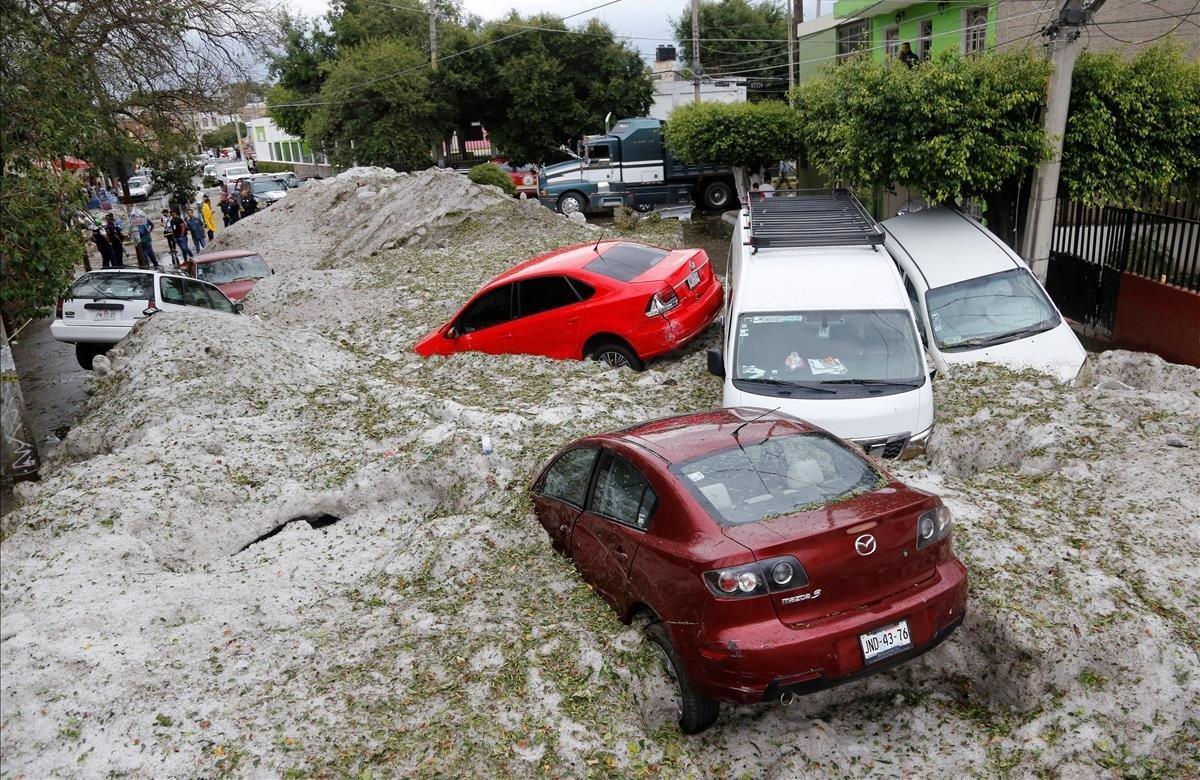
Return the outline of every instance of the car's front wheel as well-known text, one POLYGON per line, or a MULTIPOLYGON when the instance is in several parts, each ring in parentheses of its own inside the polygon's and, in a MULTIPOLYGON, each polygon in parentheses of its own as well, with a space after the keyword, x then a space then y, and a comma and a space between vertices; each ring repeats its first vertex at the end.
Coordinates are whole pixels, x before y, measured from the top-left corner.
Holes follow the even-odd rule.
POLYGON ((111 345, 107 344, 76 343, 76 355, 79 365, 86 370, 93 370, 93 358, 108 351, 111 345))
POLYGON ((719 702, 699 696, 693 688, 679 656, 674 647, 664 624, 656 621, 649 624, 646 629, 647 643, 655 656, 654 661, 659 671, 665 674, 673 689, 678 716, 679 728, 686 734, 698 734, 708 729, 717 719, 719 712, 719 702))
POLYGON ((560 196, 557 202, 557 210, 561 213, 568 216, 574 213, 586 211, 587 205, 586 198, 580 193, 574 191, 570 191, 560 196))
POLYGON ((626 345, 613 342, 607 342, 595 347, 590 354, 591 358, 615 368, 630 368, 639 372, 645 370, 645 364, 635 352, 626 345))

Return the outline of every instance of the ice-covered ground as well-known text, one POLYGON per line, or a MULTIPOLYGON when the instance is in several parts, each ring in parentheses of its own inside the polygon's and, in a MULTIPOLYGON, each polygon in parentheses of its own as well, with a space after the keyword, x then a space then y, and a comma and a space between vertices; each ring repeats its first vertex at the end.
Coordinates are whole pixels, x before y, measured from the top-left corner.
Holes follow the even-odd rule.
MULTIPOLYGON (((640 634, 620 624, 549 545, 529 509, 527 482, 557 446, 585 433, 718 404, 718 383, 704 372, 703 342, 641 374, 530 357, 469 355, 421 360, 407 348, 499 269, 550 247, 598 238, 598 233, 446 174, 395 175, 360 170, 292 192, 287 202, 225 231, 221 244, 258 248, 279 273, 254 289, 243 318, 157 316, 140 327, 96 371, 86 416, 56 451, 40 483, 20 487, 22 506, 6 518, 0 577, 0 756, 5 777, 86 776, 600 775, 735 776, 1194 775, 1200 771, 1200 589, 1194 587, 1200 524, 1200 372, 1129 352, 1101 354, 1078 389, 999 369, 960 372, 937 382, 938 426, 930 458, 898 467, 903 478, 941 493, 955 512, 955 543, 973 581, 967 622, 947 643, 909 665, 781 707, 725 708, 715 728, 697 738, 684 738, 657 708, 640 634), (287 520, 323 515, 342 519, 319 530, 300 520, 251 545, 287 520)), ((668 227, 647 225, 659 242, 678 240, 668 227)))

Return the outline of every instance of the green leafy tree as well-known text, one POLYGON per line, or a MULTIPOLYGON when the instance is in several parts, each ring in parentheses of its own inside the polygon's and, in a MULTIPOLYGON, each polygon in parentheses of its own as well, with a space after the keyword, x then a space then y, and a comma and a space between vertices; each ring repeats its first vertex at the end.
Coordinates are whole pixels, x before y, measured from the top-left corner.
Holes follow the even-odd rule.
POLYGON ((1098 203, 1128 204, 1145 193, 1160 193, 1180 184, 1200 185, 1200 62, 1186 60, 1177 44, 1164 43, 1145 50, 1131 60, 1123 60, 1118 52, 1081 54, 1074 71, 1061 174, 1062 186, 1072 197, 1098 203))
POLYGON ((170 194, 170 203, 185 206, 192 203, 198 191, 194 183, 194 177, 200 173, 201 167, 190 156, 180 154, 156 160, 154 164, 155 170, 154 178, 156 187, 170 194))
POLYGON ((909 69, 892 61, 877 63, 865 57, 851 60, 796 88, 794 98, 809 159, 830 179, 844 181, 858 187, 892 189, 898 184, 917 191, 934 204, 962 198, 984 199, 991 228, 1011 243, 1019 182, 1024 171, 1043 160, 1050 150, 1038 116, 1050 67, 1044 58, 1031 52, 1007 52, 964 57, 950 50, 917 68, 909 69))
MULTIPOLYGON (((717 0, 713 2, 701 2, 698 9, 701 34, 700 57, 703 74, 714 79, 731 76, 743 76, 751 80, 762 80, 763 87, 750 93, 751 100, 762 97, 779 98, 787 91, 787 48, 788 4, 775 4, 766 0, 754 4, 745 0, 717 0)), ((685 11, 674 23, 675 35, 681 46, 681 58, 690 70, 695 62, 692 50, 692 28, 690 11, 685 11)))
POLYGON ((368 43, 343 53, 331 69, 318 96, 318 102, 305 124, 305 136, 314 146, 325 150, 336 165, 347 166, 355 164, 388 166, 406 170, 429 167, 432 144, 440 135, 435 119, 435 105, 430 98, 427 61, 424 52, 401 39, 385 39, 368 43))
POLYGON ((468 177, 473 183, 496 186, 502 188, 508 195, 515 195, 516 187, 510 175, 498 166, 491 163, 484 163, 472 167, 468 172, 468 177))
POLYGON ((216 149, 235 146, 240 139, 246 136, 247 129, 244 123, 238 122, 235 129, 234 122, 229 122, 202 136, 201 140, 205 148, 216 149))
POLYGON ((732 103, 702 102, 683 105, 673 111, 664 129, 664 141, 674 155, 690 163, 710 163, 733 166, 740 195, 745 195, 749 185, 747 176, 751 170, 760 170, 781 160, 799 158, 803 148, 799 114, 780 101, 764 101, 755 103, 732 103))
POLYGON ((80 230, 73 217, 85 204, 81 187, 74 176, 48 167, 33 167, 18 175, 5 173, 0 191, 0 268, 0 306, 6 315, 16 321, 45 314, 71 281, 75 264, 81 259, 85 250, 80 230))
POLYGON ((292 135, 299 136, 303 134, 305 124, 314 107, 307 105, 315 100, 324 82, 328 68, 337 57, 335 40, 321 25, 285 15, 281 18, 282 53, 272 59, 269 71, 277 82, 267 93, 269 113, 277 125, 292 135))

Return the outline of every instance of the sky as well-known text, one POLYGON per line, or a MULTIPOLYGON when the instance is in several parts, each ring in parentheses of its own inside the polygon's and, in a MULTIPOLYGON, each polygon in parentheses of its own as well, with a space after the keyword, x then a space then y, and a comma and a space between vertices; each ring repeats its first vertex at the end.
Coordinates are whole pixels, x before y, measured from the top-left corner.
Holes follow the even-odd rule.
MULTIPOLYGON (((655 40, 635 40, 629 42, 651 60, 657 44, 674 44, 672 20, 691 7, 686 0, 622 0, 615 4, 586 15, 568 20, 567 25, 576 26, 593 17, 607 23, 616 34, 651 38, 655 40)), ((504 16, 513 8, 525 15, 543 13, 564 16, 601 4, 605 0, 527 0, 519 3, 502 0, 462 0, 462 6, 466 12, 478 15, 486 20, 504 16)), ((288 4, 291 10, 307 16, 319 16, 328 10, 328 0, 290 0, 288 4)), ((805 0, 805 18, 812 18, 816 12, 816 0, 805 0)), ((832 2, 825 0, 823 10, 827 13, 832 10, 832 2)), ((408 5, 412 0, 397 0, 408 5)))

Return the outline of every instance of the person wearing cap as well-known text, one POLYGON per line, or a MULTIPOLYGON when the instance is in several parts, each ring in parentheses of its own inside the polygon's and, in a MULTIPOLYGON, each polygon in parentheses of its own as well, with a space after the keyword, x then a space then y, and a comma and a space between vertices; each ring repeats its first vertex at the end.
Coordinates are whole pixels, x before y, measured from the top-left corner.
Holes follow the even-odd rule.
POLYGON ((172 226, 170 213, 168 209, 162 209, 161 224, 163 229, 163 233, 166 238, 173 265, 177 266, 179 262, 177 246, 172 226))
POLYGON ((107 213, 105 217, 105 234, 110 246, 110 264, 106 267, 117 268, 123 268, 124 244, 125 238, 112 213, 107 213))

